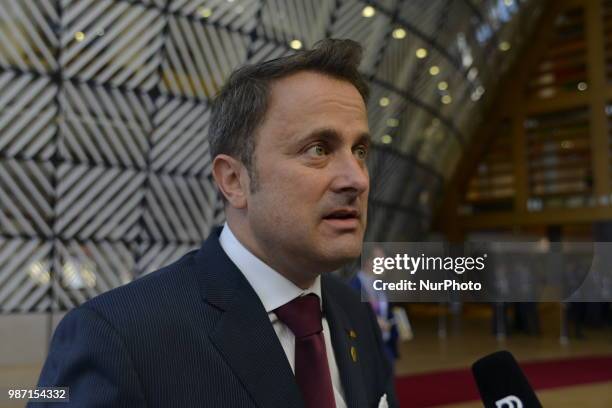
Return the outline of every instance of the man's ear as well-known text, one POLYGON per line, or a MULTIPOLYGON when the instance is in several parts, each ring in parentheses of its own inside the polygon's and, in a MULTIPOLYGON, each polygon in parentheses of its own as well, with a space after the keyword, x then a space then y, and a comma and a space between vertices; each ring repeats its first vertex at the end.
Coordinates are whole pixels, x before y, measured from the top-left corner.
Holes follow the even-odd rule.
POLYGON ((249 186, 248 173, 241 162, 230 156, 223 154, 219 154, 213 159, 212 174, 220 190, 230 205, 237 209, 244 209, 247 205, 247 194, 249 190, 249 186))

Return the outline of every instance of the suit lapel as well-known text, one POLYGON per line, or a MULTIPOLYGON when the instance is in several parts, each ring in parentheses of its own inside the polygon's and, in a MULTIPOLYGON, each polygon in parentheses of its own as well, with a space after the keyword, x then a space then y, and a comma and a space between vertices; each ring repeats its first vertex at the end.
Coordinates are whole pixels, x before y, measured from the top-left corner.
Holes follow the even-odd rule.
POLYGON ((350 338, 349 333, 352 329, 348 317, 343 309, 335 300, 333 295, 330 291, 326 276, 322 274, 322 293, 324 312, 329 324, 334 352, 344 390, 345 398, 348 407, 358 407, 367 406, 368 402, 363 381, 362 370, 359 358, 359 338, 350 338), (357 361, 353 361, 350 348, 355 346, 357 361))
POLYGON ((272 407, 276 406, 297 407, 302 406, 301 397, 291 369, 277 336, 261 303, 254 293, 248 294, 250 287, 240 290, 242 295, 234 299, 232 306, 222 316, 210 338, 221 354, 232 368, 256 402, 261 407, 272 407))
POLYGON ((203 298, 209 303, 223 312, 210 336, 212 342, 259 407, 303 407, 303 402, 293 373, 264 307, 254 291, 237 268, 229 259, 218 242, 219 229, 213 232, 200 251, 198 264, 205 266, 206 270, 198 272, 203 298))

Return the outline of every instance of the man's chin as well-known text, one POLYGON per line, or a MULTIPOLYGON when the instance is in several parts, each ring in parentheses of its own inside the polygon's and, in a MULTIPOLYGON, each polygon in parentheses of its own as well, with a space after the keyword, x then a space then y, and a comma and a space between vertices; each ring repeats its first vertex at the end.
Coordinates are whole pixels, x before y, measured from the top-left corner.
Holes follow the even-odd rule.
POLYGON ((332 244, 326 247, 325 250, 327 257, 331 263, 338 264, 338 268, 339 267, 354 260, 360 256, 362 248, 362 243, 361 239, 356 242, 348 242, 343 245, 340 238, 332 244))

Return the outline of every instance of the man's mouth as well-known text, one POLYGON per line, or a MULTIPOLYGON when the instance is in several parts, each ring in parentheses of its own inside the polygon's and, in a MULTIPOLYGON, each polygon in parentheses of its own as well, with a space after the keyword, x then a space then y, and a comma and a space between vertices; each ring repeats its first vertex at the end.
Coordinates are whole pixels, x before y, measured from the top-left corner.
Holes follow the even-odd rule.
POLYGON ((328 219, 359 219, 359 215, 360 215, 359 211, 355 209, 338 209, 329 213, 323 218, 328 219))
POLYGON ((331 212, 325 216, 323 218, 328 224, 337 229, 354 229, 358 227, 360 222, 360 214, 358 210, 352 209, 339 209, 331 212))

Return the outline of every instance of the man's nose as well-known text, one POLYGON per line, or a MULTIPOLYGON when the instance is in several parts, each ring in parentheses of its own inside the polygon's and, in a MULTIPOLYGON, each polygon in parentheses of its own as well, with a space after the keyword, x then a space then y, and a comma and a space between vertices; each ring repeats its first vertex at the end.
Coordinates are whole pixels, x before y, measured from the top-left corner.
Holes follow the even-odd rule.
POLYGON ((337 192, 352 192, 356 195, 363 193, 369 189, 369 173, 365 161, 360 159, 351 151, 350 153, 344 153, 338 157, 338 159, 334 167, 334 179, 332 189, 337 192))

